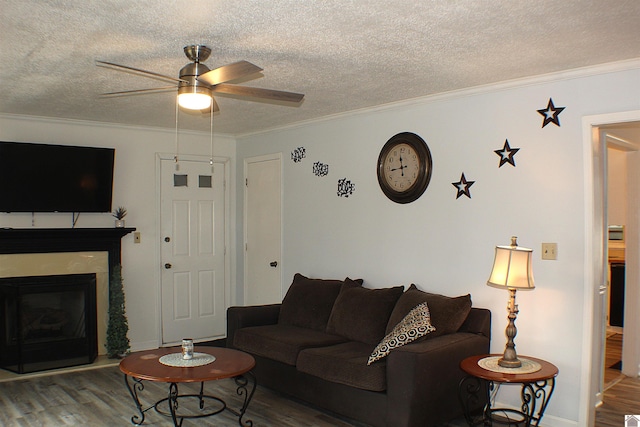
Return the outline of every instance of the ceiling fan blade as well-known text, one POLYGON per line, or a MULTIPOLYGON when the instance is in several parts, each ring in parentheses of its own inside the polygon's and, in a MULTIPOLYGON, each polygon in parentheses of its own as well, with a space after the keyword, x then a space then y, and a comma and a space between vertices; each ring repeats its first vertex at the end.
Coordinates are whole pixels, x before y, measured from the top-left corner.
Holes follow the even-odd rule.
POLYGON ((188 81, 157 73, 141 69, 136 68, 113 63, 104 61, 96 60, 96 65, 101 67, 110 68, 119 71, 127 72, 148 77, 167 81, 180 83, 181 82, 188 82, 188 81))
POLYGON ((304 98, 304 94, 295 93, 275 90, 260 88, 226 84, 219 84, 212 87, 212 91, 216 93, 243 96, 258 98, 295 103, 301 102, 304 98))
POLYGON ((152 93, 156 93, 173 91, 177 91, 177 86, 169 86, 167 87, 157 88, 143 89, 123 91, 104 93, 100 94, 101 97, 114 97, 130 95, 136 95, 152 93))
POLYGON ((197 77, 197 80, 205 83, 211 86, 237 79, 245 76, 263 71, 262 68, 251 63, 243 60, 214 69, 197 77))

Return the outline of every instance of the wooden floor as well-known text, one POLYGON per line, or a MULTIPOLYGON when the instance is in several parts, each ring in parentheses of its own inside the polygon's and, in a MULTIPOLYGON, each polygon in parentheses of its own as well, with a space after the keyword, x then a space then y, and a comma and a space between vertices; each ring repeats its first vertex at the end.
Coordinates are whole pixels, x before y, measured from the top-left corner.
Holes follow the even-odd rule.
POLYGON ((640 379, 625 377, 623 379, 604 392, 604 404, 597 409, 595 427, 620 427, 624 426, 624 415, 636 415, 640 414, 640 379))
MULTIPOLYGON (((117 367, 106 367, 87 371, 75 372, 0 383, 0 425, 8 427, 19 426, 131 426, 131 416, 136 414, 135 407, 123 380, 123 376, 117 367)), ((343 427, 354 425, 283 397, 262 388, 258 387, 245 418, 252 420, 254 426, 303 427, 307 426, 328 427, 334 426, 343 427)), ((230 407, 238 409, 241 404, 233 380, 223 380, 206 384, 205 393, 224 397, 230 407)), ((214 417, 195 420, 186 420, 182 426, 238 426, 237 417, 226 411, 214 417)), ((143 406, 147 407, 167 395, 167 384, 144 382, 145 388, 140 394, 143 406)), ((145 415, 144 426, 168 426, 172 424, 170 420, 151 409, 145 415)), ((180 394, 197 393, 200 385, 180 385, 180 394)), ((182 409, 187 410, 189 405, 181 404, 182 409)))
MULTIPOLYGON (((122 374, 115 365, 95 369, 44 376, 37 376, 0 382, 0 426, 12 427, 71 426, 132 426, 131 417, 136 414, 135 406, 125 386, 122 374)), ((306 405, 293 401, 259 386, 244 420, 252 420, 254 426, 302 427, 336 427, 363 426, 334 416, 306 405)), ((624 427, 624 415, 640 414, 640 380, 623 377, 614 382, 604 393, 604 404, 597 410, 596 427, 624 427)), ((206 393, 224 397, 231 408, 240 408, 240 398, 236 396, 236 387, 231 379, 206 384, 206 393)), ((226 411, 214 417, 195 420, 185 420, 182 426, 238 426, 238 422, 234 415, 226 411)), ((147 407, 167 394, 167 385, 145 381, 145 388, 141 395, 143 406, 147 407)), ((144 426, 170 426, 170 420, 151 409, 145 413, 144 426)), ((439 427, 465 427, 464 420, 460 419, 439 427)), ((180 385, 180 393, 197 392, 195 386, 180 385)))
POLYGON ((610 367, 621 360, 622 352, 622 344, 623 334, 608 334, 606 342, 604 383, 604 392, 603 405, 596 410, 596 427, 617 427, 624 426, 624 416, 629 415, 640 414, 640 379, 627 377, 622 374, 619 369, 613 369, 610 367))
POLYGON ((611 368, 616 364, 621 363, 622 353, 622 345, 623 335, 619 333, 608 334, 606 341, 604 373, 604 388, 605 390, 610 387, 624 377, 620 369, 611 368))

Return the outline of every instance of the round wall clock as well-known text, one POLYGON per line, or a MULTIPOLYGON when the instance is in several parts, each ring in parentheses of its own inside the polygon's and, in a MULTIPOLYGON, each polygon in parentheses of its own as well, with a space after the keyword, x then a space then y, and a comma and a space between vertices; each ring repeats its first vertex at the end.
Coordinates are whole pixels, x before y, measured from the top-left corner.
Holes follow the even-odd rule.
POLYGON ((383 147, 378 158, 377 173, 379 184, 384 194, 391 200, 397 203, 410 203, 419 198, 425 191, 430 181, 432 170, 432 159, 430 151, 425 141, 418 135, 408 132, 404 132, 395 135, 389 139, 383 147))

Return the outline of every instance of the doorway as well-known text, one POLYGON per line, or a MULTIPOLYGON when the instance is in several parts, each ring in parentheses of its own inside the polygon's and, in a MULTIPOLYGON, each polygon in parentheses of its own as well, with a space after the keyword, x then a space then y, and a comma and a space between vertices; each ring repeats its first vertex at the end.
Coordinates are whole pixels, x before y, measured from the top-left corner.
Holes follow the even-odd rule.
MULTIPOLYGON (((629 181, 633 179, 629 174, 629 168, 633 166, 633 153, 637 151, 636 136, 624 132, 625 127, 636 124, 632 123, 623 125, 606 125, 599 127, 606 146, 607 159, 606 182, 607 250, 606 255, 607 261, 608 283, 605 309, 607 314, 605 323, 606 333, 604 361, 604 371, 603 392, 624 378, 622 366, 622 350, 624 343, 624 317, 626 302, 626 288, 627 264, 629 264, 631 275, 638 269, 632 258, 627 259, 626 253, 629 213, 633 214, 633 203, 629 203, 634 197, 628 192, 629 181)), ((624 369, 626 375, 631 375, 631 369, 624 369)), ((633 280, 628 285, 636 285, 633 280)))
POLYGON ((160 156, 158 160, 159 198, 159 232, 161 323, 161 344, 165 346, 177 344, 184 338, 191 338, 198 342, 223 337, 226 331, 226 311, 229 288, 227 274, 228 269, 226 248, 228 239, 228 192, 225 184, 228 172, 225 159, 217 159, 211 164, 209 158, 197 156, 181 156, 178 165, 172 156, 160 156))
POLYGON ((580 417, 579 424, 584 425, 593 425, 596 406, 602 403, 604 378, 606 327, 608 310, 609 276, 609 252, 607 198, 607 146, 614 143, 628 151, 625 160, 628 166, 626 175, 627 187, 625 194, 628 223, 625 227, 625 253, 626 265, 625 314, 626 320, 622 356, 623 374, 636 377, 640 359, 640 331, 630 317, 640 306, 640 207, 636 196, 640 190, 640 155, 637 150, 640 145, 640 111, 587 117, 583 117, 583 131, 585 146, 586 215, 585 242, 585 284, 584 345, 585 367, 589 369, 583 371, 583 384, 588 385, 582 389, 580 417))
POLYGON ((282 268, 281 261, 282 239, 282 184, 281 180, 282 170, 281 154, 277 154, 250 158, 245 160, 244 231, 245 240, 244 263, 244 305, 253 305, 277 303, 282 302, 282 268))
POLYGON ((625 376, 638 377, 638 362, 640 354, 637 350, 640 340, 640 331, 635 325, 632 314, 640 308, 637 297, 640 293, 639 236, 640 228, 634 220, 640 213, 640 207, 637 200, 637 195, 640 188, 639 176, 637 171, 640 166, 640 122, 615 123, 600 125, 599 128, 607 148, 607 195, 606 200, 607 220, 607 251, 606 256, 609 268, 608 305, 608 316, 606 320, 607 334, 610 338, 611 347, 615 347, 615 336, 609 336, 613 333, 621 334, 622 349, 610 349, 612 354, 621 350, 620 370, 625 376))

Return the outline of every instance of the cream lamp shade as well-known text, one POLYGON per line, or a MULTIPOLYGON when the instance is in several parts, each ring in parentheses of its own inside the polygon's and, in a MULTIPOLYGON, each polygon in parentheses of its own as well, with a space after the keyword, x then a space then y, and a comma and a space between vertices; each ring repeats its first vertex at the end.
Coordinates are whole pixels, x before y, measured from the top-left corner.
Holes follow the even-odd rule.
POLYGON ((509 289, 530 290, 534 288, 534 280, 532 270, 532 249, 525 248, 517 246, 516 238, 512 236, 512 242, 511 246, 496 246, 494 263, 487 285, 498 288, 509 289))

